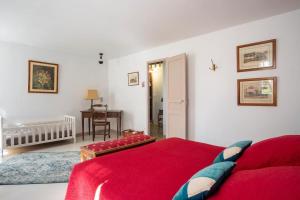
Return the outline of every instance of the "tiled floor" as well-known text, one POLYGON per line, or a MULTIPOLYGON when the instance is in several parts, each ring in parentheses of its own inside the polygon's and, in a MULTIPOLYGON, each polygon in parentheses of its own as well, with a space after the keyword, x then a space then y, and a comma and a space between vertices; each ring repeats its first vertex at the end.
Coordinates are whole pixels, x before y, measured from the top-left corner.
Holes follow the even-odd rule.
MULTIPOLYGON (((19 199, 26 200, 63 200, 64 198, 67 186, 67 183, 58 183, 60 184, 54 183, 56 184, 46 184, 12 185, 0 185, 0 200, 15 200, 19 199)), ((81 146, 92 143, 92 137, 87 135, 86 136, 84 141, 81 140, 81 137, 77 137, 77 142, 73 143, 72 141, 68 141, 53 143, 42 145, 38 145, 30 147, 23 148, 7 151, 5 151, 5 155, 2 160, 0 157, 0 162, 18 153, 31 151, 42 152, 50 152, 73 151, 79 151, 80 147, 81 146)), ((103 140, 103 136, 99 135, 94 139, 98 142, 103 140)), ((111 139, 116 139, 116 132, 112 132, 111 139)))
POLYGON ((150 123, 150 135, 156 137, 158 141, 159 140, 164 139, 165 137, 163 134, 163 127, 157 125, 153 123, 150 123))

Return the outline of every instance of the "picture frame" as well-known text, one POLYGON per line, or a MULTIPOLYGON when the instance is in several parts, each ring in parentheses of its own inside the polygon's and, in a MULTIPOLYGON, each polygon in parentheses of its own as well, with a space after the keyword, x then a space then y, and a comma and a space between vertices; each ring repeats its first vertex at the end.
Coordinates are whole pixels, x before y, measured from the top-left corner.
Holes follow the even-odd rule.
POLYGON ((139 85, 139 72, 130 72, 132 73, 128 73, 128 86, 135 86, 139 85))
POLYGON ((30 60, 28 62, 28 92, 31 93, 58 93, 58 72, 59 68, 58 64, 45 62, 30 60))
POLYGON ((237 71, 240 72, 253 71, 260 70, 275 69, 276 67, 276 39, 273 39, 269 40, 258 42, 243 45, 237 46, 237 71))
POLYGON ((262 77, 264 78, 260 78, 238 79, 237 82, 237 87, 238 105, 241 106, 277 106, 277 77, 262 77))

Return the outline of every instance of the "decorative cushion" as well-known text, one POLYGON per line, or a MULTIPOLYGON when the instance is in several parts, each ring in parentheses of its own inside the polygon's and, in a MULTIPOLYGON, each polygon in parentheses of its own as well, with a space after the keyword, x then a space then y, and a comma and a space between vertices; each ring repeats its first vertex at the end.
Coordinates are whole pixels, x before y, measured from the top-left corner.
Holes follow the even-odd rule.
POLYGON ((282 136, 268 139, 254 144, 244 152, 243 156, 238 160, 237 165, 234 171, 250 169, 256 169, 265 167, 278 166, 286 166, 291 165, 296 166, 300 166, 300 135, 285 135, 287 136, 282 136))
POLYGON ((213 164, 199 171, 191 177, 189 181, 184 184, 175 195, 172 200, 195 200, 197 199, 202 200, 206 199, 208 195, 212 193, 222 182, 230 173, 231 169, 233 168, 235 164, 234 162, 226 161, 227 162, 222 162, 213 164))
POLYGON ((233 144, 226 148, 215 158, 214 163, 216 163, 226 161, 236 161, 241 155, 245 149, 251 145, 252 141, 248 140, 246 141, 240 141, 233 144))
POLYGON ((231 175, 222 186, 214 195, 210 196, 209 200, 300 200, 300 192, 299 188, 300 178, 300 166, 281 166, 279 167, 270 167, 252 170, 244 170, 233 173, 231 175))

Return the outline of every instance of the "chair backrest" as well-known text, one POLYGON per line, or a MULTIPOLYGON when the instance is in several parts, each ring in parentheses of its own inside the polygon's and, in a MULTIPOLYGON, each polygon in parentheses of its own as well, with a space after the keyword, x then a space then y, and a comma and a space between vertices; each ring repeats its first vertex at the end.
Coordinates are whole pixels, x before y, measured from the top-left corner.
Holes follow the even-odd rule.
POLYGON ((92 106, 92 121, 94 122, 96 120, 100 120, 104 122, 107 122, 107 112, 108 108, 107 104, 95 104, 93 105, 92 106))

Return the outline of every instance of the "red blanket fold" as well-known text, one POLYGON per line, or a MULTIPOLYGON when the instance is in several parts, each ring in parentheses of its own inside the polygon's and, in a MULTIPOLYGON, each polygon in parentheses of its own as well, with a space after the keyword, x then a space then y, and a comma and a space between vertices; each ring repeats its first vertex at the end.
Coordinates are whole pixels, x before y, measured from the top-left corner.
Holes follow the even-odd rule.
POLYGON ((165 200, 172 199, 173 196, 181 186, 184 183, 196 172, 212 163, 214 159, 224 148, 197 142, 188 141, 176 138, 172 138, 139 147, 99 157, 82 163, 75 166, 72 172, 69 183, 66 195, 65 200, 92 200, 96 199, 103 200, 165 200))

